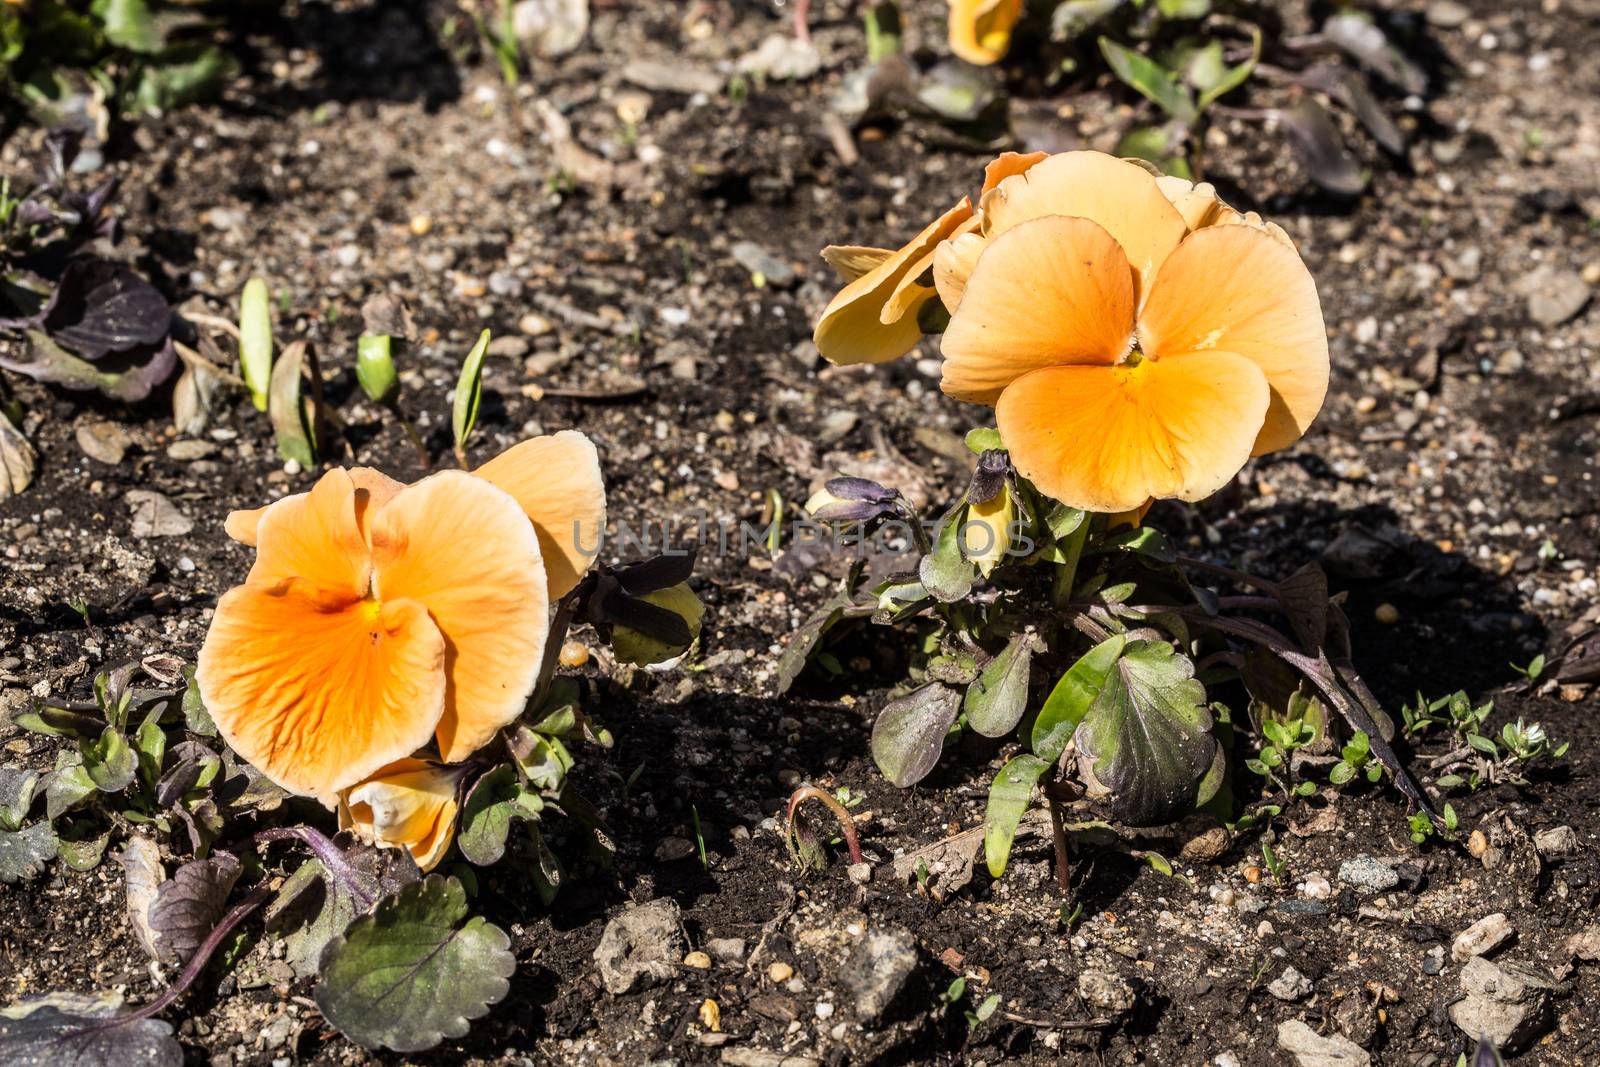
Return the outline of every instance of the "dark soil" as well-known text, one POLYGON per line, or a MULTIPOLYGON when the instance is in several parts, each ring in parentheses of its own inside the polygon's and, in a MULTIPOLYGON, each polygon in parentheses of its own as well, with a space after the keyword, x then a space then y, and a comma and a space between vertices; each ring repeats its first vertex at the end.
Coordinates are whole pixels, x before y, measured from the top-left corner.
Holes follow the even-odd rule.
MULTIPOLYGON (((1503 910, 1518 936, 1498 957, 1545 968, 1568 982, 1547 1033, 1518 1063, 1600 1063, 1600 969, 1570 962, 1565 939, 1600 920, 1600 701, 1593 687, 1523 682, 1510 665, 1560 653, 1599 623, 1600 308, 1550 328, 1532 323, 1522 282, 1542 266, 1599 272, 1600 14, 1589 0, 1507 5, 1475 0, 1463 26, 1432 30, 1440 89, 1405 115, 1415 140, 1404 162, 1369 154, 1371 192, 1348 204, 1315 193, 1275 135, 1231 117, 1211 132, 1206 164, 1233 202, 1263 211, 1290 231, 1317 278, 1332 339, 1334 388, 1313 434, 1195 509, 1162 504, 1150 518, 1195 554, 1274 577, 1320 559, 1349 595, 1358 666, 1387 705, 1462 689, 1573 744, 1564 765, 1527 785, 1451 797, 1465 829, 1491 828, 1505 851, 1411 845, 1402 801, 1385 788, 1326 795, 1287 811, 1270 832, 1284 879, 1264 873, 1260 833, 1242 835, 1212 862, 1177 859, 1194 827, 1079 851, 1067 908, 1052 887, 1048 840, 1022 840, 1003 881, 980 872, 956 893, 893 878, 888 860, 980 823, 986 783, 1006 750, 964 743, 916 790, 888 786, 865 751, 872 717, 896 679, 893 635, 859 630, 834 651, 849 673, 774 695, 781 642, 832 589, 841 561, 770 558, 760 545, 702 551, 696 584, 709 612, 698 656, 674 673, 622 676, 593 660, 589 709, 617 738, 612 751, 583 750, 578 773, 619 847, 610 873, 569 856, 569 883, 548 911, 512 872, 483 876, 478 907, 512 934, 520 965, 508 998, 464 1040, 416 1058, 365 1054, 332 1032, 266 940, 172 1015, 195 1063, 756 1063, 738 1053, 764 1049, 829 1062, 1287 1064, 1276 1026, 1293 1017, 1368 1045, 1375 1063, 1450 1066, 1467 1043, 1445 1012, 1460 992, 1450 939, 1481 916, 1503 910), (610 916, 661 895, 682 905, 691 943, 744 937, 749 954, 619 998, 604 993, 591 955, 610 916), (841 862, 809 878, 791 865, 774 818, 800 779, 855 793, 875 877, 857 886, 841 862), (848 949, 872 926, 911 930, 923 963, 887 1019, 862 1027, 837 975, 848 949), (1363 852, 1398 867, 1405 881, 1378 895, 1339 882, 1340 863, 1363 852), (1120 976, 1134 992, 1123 1015, 1084 999, 1084 973, 1120 976), (1526 836, 1563 824, 1577 831, 1578 853, 1530 860, 1526 836), (1311 996, 1285 1004, 1266 990, 1289 964, 1313 981, 1311 996), (1168 878, 1126 853, 1135 846, 1173 857, 1182 879, 1168 878), (269 1048, 262 1030, 283 1012, 296 1020, 287 1042, 269 1048), (961 1014, 994 992, 999 1010, 970 1030, 961 1014), (720 1006, 722 1034, 705 1033, 696 1013, 708 997, 720 1006), (937 997, 961 974, 971 997, 953 1010, 937 997), (1443 971, 1425 973, 1427 953, 1443 945, 1443 971), (697 813, 707 866, 691 847, 697 813)), ((599 3, 588 44, 509 90, 487 64, 458 66, 438 35, 445 11, 410 5, 315 5, 250 37, 248 75, 223 104, 146 123, 112 151, 133 257, 173 298, 230 317, 244 279, 262 273, 282 299, 279 334, 317 343, 344 421, 343 458, 414 478, 421 469, 399 426, 359 394, 352 369, 361 302, 380 290, 404 295, 428 337, 408 355, 405 401, 439 463, 450 463, 447 395, 471 338, 486 325, 504 339, 487 365, 478 461, 528 435, 579 426, 600 443, 615 520, 690 534, 697 519, 756 522, 770 488, 792 502, 844 466, 946 501, 968 473, 959 435, 985 414, 939 395, 934 347, 877 369, 820 365, 809 330, 835 284, 816 253, 824 242, 895 244, 976 182, 986 157, 917 122, 861 130, 859 163, 844 166, 821 126, 829 93, 862 47, 843 3, 817 4, 824 73, 800 84, 753 84, 743 101, 654 89, 635 132, 617 114, 642 103, 620 72, 634 58, 717 71, 787 23, 762 4, 599 3), (565 113, 580 145, 617 163, 612 188, 558 176, 539 108, 565 113), (757 286, 729 249, 751 240, 795 269, 795 284, 757 286)), ((0 509, 0 737, 6 761, 48 766, 54 746, 9 724, 30 694, 83 697, 96 671, 158 652, 195 653, 217 596, 244 576, 249 552, 222 536, 224 514, 309 484, 277 459, 267 422, 238 399, 208 436, 212 454, 181 462, 164 397, 134 411, 21 385, 42 467, 34 487, 0 509), (163 492, 195 523, 183 536, 136 539, 125 492, 163 492), (132 441, 115 467, 86 457, 74 435, 111 419, 132 441)), ((138 1004, 162 989, 128 930, 117 864, 82 875, 56 868, 27 885, 0 887, 0 990, 118 990, 138 1004)), ((1124 93, 1081 78, 1048 93, 1023 83, 1013 109, 1038 146, 1110 148, 1132 116, 1124 93)), ((23 130, 0 153, 6 174, 24 173, 40 139, 23 130)), ((915 28, 942 49, 932 11, 915 28)))

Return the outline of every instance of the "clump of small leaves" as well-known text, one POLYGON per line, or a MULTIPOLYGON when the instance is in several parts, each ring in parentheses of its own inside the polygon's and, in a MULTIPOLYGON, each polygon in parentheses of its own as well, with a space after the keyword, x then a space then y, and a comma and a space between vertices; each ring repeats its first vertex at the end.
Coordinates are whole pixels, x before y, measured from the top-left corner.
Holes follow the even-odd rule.
POLYGON ((1439 789, 1475 791, 1486 786, 1502 784, 1527 785, 1527 775, 1537 766, 1550 764, 1564 757, 1571 742, 1553 742, 1540 722, 1506 722, 1497 733, 1487 723, 1494 711, 1494 700, 1477 705, 1462 691, 1429 701, 1421 695, 1401 709, 1406 735, 1421 737, 1442 732, 1449 750, 1428 760, 1429 768, 1439 772, 1433 781, 1439 789))
POLYGON ((991 782, 982 840, 990 873, 1000 877, 1019 831, 1039 832, 1027 813, 1042 796, 1056 849, 1058 884, 1069 889, 1069 835, 1112 825, 1160 826, 1199 809, 1238 827, 1282 808, 1261 806, 1236 821, 1240 735, 1249 729, 1257 750, 1244 764, 1288 802, 1316 791, 1312 769, 1338 783, 1388 774, 1423 819, 1436 819, 1427 799, 1391 747, 1393 725, 1352 666, 1345 617, 1314 564, 1276 582, 1179 555, 1159 530, 1069 508, 1045 497, 1013 469, 995 430, 977 430, 967 440, 977 460, 971 486, 941 517, 925 519, 894 489, 856 478, 832 480, 808 505, 814 516, 840 530, 865 553, 879 534, 911 541, 915 567, 869 582, 863 566, 853 568, 839 593, 799 628, 779 664, 780 687, 789 687, 830 638, 861 621, 906 628, 916 635, 910 677, 877 716, 870 749, 885 778, 905 788, 925 779, 959 735, 969 731, 1016 747, 991 782), (1229 689, 1248 696, 1252 719, 1240 723, 1217 698, 1229 689))
POLYGON ((22 109, 44 126, 92 131, 103 140, 111 121, 125 115, 162 112, 214 97, 238 71, 238 62, 215 42, 221 19, 236 4, 179 2, 164 0, 31 0, 0 4, 0 92, 5 106, 22 109))
POLYGON ((179 360, 173 344, 174 314, 163 295, 134 269, 112 257, 120 229, 111 208, 120 183, 112 177, 84 191, 71 173, 82 138, 73 132, 51 135, 39 183, 22 192, 7 189, 0 207, 0 331, 27 343, 27 360, 0 357, 0 368, 71 390, 99 392, 108 397, 131 403, 143 400, 175 371, 179 360))

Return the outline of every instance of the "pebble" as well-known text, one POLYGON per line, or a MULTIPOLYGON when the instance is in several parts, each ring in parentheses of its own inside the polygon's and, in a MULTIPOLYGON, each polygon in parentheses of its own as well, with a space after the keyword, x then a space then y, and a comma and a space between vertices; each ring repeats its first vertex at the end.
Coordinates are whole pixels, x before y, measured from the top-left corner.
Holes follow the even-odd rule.
POLYGON ((560 665, 569 668, 579 668, 585 665, 590 659, 590 650, 584 643, 574 640, 570 640, 563 643, 559 656, 560 665))
POLYGON ((756 285, 767 284, 781 288, 793 284, 797 277, 796 271, 790 264, 754 242, 743 240, 733 244, 730 251, 734 259, 751 274, 752 279, 761 279, 756 285))
POLYGON ((1378 605, 1374 612, 1374 618, 1380 623, 1387 625, 1392 625, 1398 622, 1400 618, 1400 612, 1395 605, 1386 602, 1378 605))
POLYGON ((867 932, 851 951, 839 972, 840 989, 855 1007, 857 1017, 864 1024, 871 1025, 882 1018, 909 983, 921 963, 915 940, 910 932, 900 928, 879 928, 867 932))
POLYGON ((1561 857, 1577 854, 1580 850, 1580 844, 1577 833, 1571 826, 1562 825, 1539 831, 1533 837, 1534 844, 1539 853, 1546 857, 1561 857))
POLYGON ((747 951, 747 943, 745 938, 711 938, 706 943, 706 950, 712 958, 725 962, 737 962, 743 960, 747 951))
POLYGON ((594 956, 604 987, 614 995, 624 995, 642 983, 648 985, 672 979, 676 973, 676 962, 682 958, 681 914, 676 903, 666 897, 626 910, 607 923, 594 956))
POLYGON ((1368 855, 1359 855, 1342 863, 1337 873, 1338 881, 1354 886, 1380 892, 1394 888, 1401 881, 1398 872, 1368 855))
POLYGON ((1527 294, 1529 317, 1538 325, 1549 328, 1559 325, 1578 315, 1590 299, 1592 288, 1577 271, 1566 269, 1557 269, 1545 266, 1529 275, 1518 288, 1527 294))
POLYGON ((361 247, 351 244, 339 247, 335 254, 336 261, 343 267, 352 268, 360 263, 362 255, 361 247))
POLYGON ((550 333, 554 328, 550 320, 536 313, 529 312, 521 317, 518 321, 518 329, 524 334, 531 337, 541 336, 550 333))
POLYGON ((1425 18, 1429 25, 1443 29, 1453 29, 1462 25, 1470 16, 1470 10, 1457 0, 1435 0, 1425 9, 1425 18))
POLYGON ((1496 912, 1482 918, 1457 935, 1451 946, 1451 958, 1458 963, 1464 963, 1475 957, 1489 955, 1510 941, 1517 934, 1504 913, 1496 912))
POLYGON ((1302 1019, 1291 1019, 1280 1024, 1277 1031, 1277 1044, 1295 1057, 1296 1067, 1370 1067, 1371 1058, 1368 1053, 1349 1039, 1337 1034, 1320 1035, 1302 1019))
POLYGON ((132 440, 123 429, 110 422, 92 422, 78 425, 75 435, 78 446, 88 457, 108 466, 115 466, 121 463, 132 440))
POLYGON ((1444 968, 1444 947, 1436 945, 1424 953, 1421 969, 1423 974, 1433 976, 1440 974, 1444 968))
POLYGON ((1090 1008, 1105 1015, 1115 1017, 1130 1011, 1136 1003, 1136 996, 1133 988, 1129 982, 1116 973, 1102 970, 1085 970, 1078 975, 1077 986, 1079 994, 1090 1008))
POLYGON ((1287 966, 1279 977, 1267 985, 1267 992, 1275 998, 1286 1003, 1300 1000, 1313 993, 1313 983, 1293 966, 1287 966))
POLYGON ((788 981, 794 974, 793 967, 787 963, 779 961, 771 963, 767 970, 768 979, 775 984, 780 984, 788 981))
POLYGON ((847 874, 851 882, 860 885, 868 884, 872 877, 872 867, 868 862, 849 864, 847 874))
POLYGON ((1332 888, 1328 879, 1320 873, 1314 873, 1306 878, 1300 885, 1301 893, 1312 900, 1327 900, 1331 896, 1332 888))
POLYGON ((142 539, 158 537, 185 536, 193 529, 194 523, 166 496, 150 490, 130 490, 124 497, 132 516, 131 532, 134 537, 142 539))
POLYGON ((719 93, 723 87, 723 79, 714 72, 682 63, 644 59, 637 59, 628 63, 621 72, 624 80, 647 90, 676 92, 688 95, 702 94, 711 95, 719 93))
POLYGON ((262 1044, 269 1049, 275 1049, 284 1046, 287 1042, 294 1026, 294 1018, 284 1014, 276 1017, 263 1028, 261 1032, 262 1044))
POLYGON ((168 457, 178 462, 191 462, 207 458, 217 452, 217 447, 214 443, 201 439, 182 439, 172 443, 166 450, 168 457))
POLYGON ((412 214, 408 224, 411 234, 416 237, 423 237, 429 234, 433 227, 433 221, 431 216, 425 213, 412 214))
POLYGON ((683 965, 690 968, 702 970, 709 969, 712 965, 711 957, 705 951, 691 951, 683 959, 683 965))
POLYGON ((1448 1010, 1450 1019, 1472 1040, 1485 1035, 1502 1053, 1515 1054, 1529 1047, 1550 1026, 1549 992, 1556 984, 1528 968, 1508 964, 1504 967, 1479 956, 1467 960, 1460 977, 1461 999, 1451 1004, 1448 1010))
POLYGON ((859 419, 854 411, 842 410, 829 414, 818 427, 816 433, 817 444, 824 447, 830 446, 845 437, 856 425, 859 419))

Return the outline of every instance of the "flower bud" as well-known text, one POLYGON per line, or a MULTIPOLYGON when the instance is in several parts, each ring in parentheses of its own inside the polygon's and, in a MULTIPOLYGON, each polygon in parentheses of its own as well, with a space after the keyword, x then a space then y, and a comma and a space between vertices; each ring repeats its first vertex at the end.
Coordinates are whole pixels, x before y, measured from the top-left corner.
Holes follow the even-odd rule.
POLYGON ((961 531, 964 556, 979 567, 980 572, 986 579, 995 566, 1004 560, 1012 545, 1017 519, 1017 509, 1015 497, 1008 483, 1002 480, 997 491, 987 500, 969 503, 961 531))
POLYGON ((358 839, 381 848, 405 848, 424 872, 437 865, 452 842, 459 808, 458 789, 467 768, 448 766, 408 757, 385 766, 366 781, 340 793, 338 808, 341 829, 352 831, 358 839))

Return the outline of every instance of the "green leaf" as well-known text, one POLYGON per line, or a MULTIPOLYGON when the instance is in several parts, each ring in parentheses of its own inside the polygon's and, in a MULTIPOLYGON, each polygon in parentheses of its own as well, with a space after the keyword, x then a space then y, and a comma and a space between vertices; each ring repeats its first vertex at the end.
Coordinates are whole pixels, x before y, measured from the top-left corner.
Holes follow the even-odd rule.
POLYGON ((1347 762, 1339 762, 1330 769, 1329 776, 1330 783, 1337 786, 1346 784, 1354 778, 1356 773, 1356 767, 1347 762))
POLYGON ((1478 734, 1467 734, 1466 739, 1467 743, 1474 749, 1493 759, 1499 757, 1499 750, 1495 743, 1488 738, 1478 734))
POLYGON ((138 53, 158 53, 167 43, 146 0, 104 0, 95 6, 107 40, 119 47, 138 53))
POLYGON ((20 828, 32 805, 40 778, 38 772, 30 769, 0 766, 0 831, 14 832, 20 828))
POLYGON ((99 791, 107 793, 120 792, 132 783, 137 769, 137 759, 125 736, 116 728, 107 726, 97 741, 80 744, 87 775, 99 791))
POLYGON ((1029 805, 1034 787, 1040 777, 1053 764, 1034 755, 1021 754, 1008 761, 992 781, 985 814, 984 844, 986 861, 991 876, 998 878, 1004 874, 1017 827, 1029 805))
POLYGON ((884 706, 875 723, 870 744, 872 755, 880 770, 889 781, 900 787, 908 787, 925 777, 937 763, 946 737, 960 710, 960 693, 942 684, 930 684, 884 706))
POLYGON ((1000 450, 1004 448, 1000 434, 997 428, 980 427, 970 430, 965 436, 965 443, 967 448, 974 453, 980 455, 985 451, 1000 450))
POLYGON ((203 696, 195 679, 195 667, 191 665, 185 668, 185 675, 187 686, 182 697, 181 708, 186 726, 190 731, 205 737, 217 737, 219 733, 204 703, 203 696))
POLYGON ((942 602, 948 603, 963 599, 971 592, 975 570, 974 564, 967 560, 961 551, 960 538, 961 517, 966 513, 963 508, 947 517, 940 530, 932 552, 922 557, 919 566, 919 577, 930 594, 942 602))
POLYGON ((256 409, 264 412, 268 410, 268 396, 273 374, 273 336, 271 316, 270 297, 265 279, 253 276, 247 282, 241 294, 239 323, 240 335, 240 359, 242 375, 256 409))
POLYGON ((154 721, 145 721, 139 728, 135 736, 135 746, 139 772, 147 784, 153 785, 160 777, 165 755, 167 739, 165 731, 154 721))
POLYGON ((96 786, 77 753, 63 752, 58 755, 58 767, 48 775, 46 785, 46 818, 52 822, 81 804, 96 791, 96 786))
POLYGON ((619 624, 612 627, 611 646, 620 659, 638 666, 648 666, 667 662, 685 653, 699 635, 705 608, 686 582, 644 594, 639 598, 676 614, 683 619, 691 635, 690 644, 680 645, 664 641, 654 636, 619 624))
POLYGON ((978 734, 989 737, 1001 737, 1009 733, 1021 719, 1026 710, 1034 639, 1026 634, 1017 634, 983 670, 979 677, 967 688, 964 705, 968 723, 978 734))
POLYGON ((300 978, 316 977, 324 951, 333 938, 345 931, 353 920, 382 897, 418 880, 419 872, 406 851, 358 846, 344 851, 341 872, 335 875, 318 859, 307 859, 284 883, 265 913, 267 928, 285 939, 285 957, 300 978))
POLYGON ((1188 179, 1193 175, 1183 153, 1182 140, 1167 125, 1135 127, 1127 131, 1118 142, 1114 154, 1120 157, 1140 159, 1150 162, 1167 174, 1188 179))
POLYGON ((392 357, 392 336, 385 334, 364 334, 358 339, 356 370, 358 382, 365 393, 373 402, 386 405, 392 403, 400 394, 400 385, 392 357))
POLYGON ((1126 645, 1126 638, 1122 635, 1115 635, 1085 653, 1059 680, 1036 719, 1032 731, 1031 746, 1035 754, 1050 763, 1055 762, 1107 682, 1126 645))
POLYGON ((497 862, 502 858, 512 822, 517 819, 535 819, 544 805, 540 799, 523 788, 512 765, 502 764, 485 774, 473 785, 462 808, 461 825, 457 838, 457 844, 462 854, 471 864, 487 866, 497 862))
POLYGON ((1174 75, 1152 59, 1102 36, 1099 40, 1099 47, 1113 73, 1121 80, 1160 107, 1171 117, 1186 123, 1192 122, 1197 114, 1194 101, 1189 90, 1180 84, 1174 75))
POLYGON ((546 844, 538 823, 530 820, 526 825, 529 838, 536 860, 536 864, 532 871, 535 889, 542 903, 547 907, 552 903, 559 890, 563 877, 559 862, 546 844))
POLYGON ((480 406, 482 367, 491 339, 491 332, 485 328, 463 362, 454 397, 452 413, 452 427, 456 448, 463 448, 474 429, 480 406))
POLYGON ((131 102, 134 108, 147 113, 166 112, 210 99, 218 95, 226 83, 238 74, 239 64, 230 54, 214 46, 197 44, 172 47, 162 52, 159 62, 151 62, 141 66, 131 102))
POLYGON ((1204 18, 1211 11, 1211 0, 1157 0, 1157 8, 1162 17, 1170 19, 1195 19, 1204 18))
POLYGON ((42 872, 45 864, 58 854, 58 838, 47 821, 39 821, 18 832, 0 831, 0 883, 13 883, 31 878, 42 872))
POLYGON ((1193 678, 1193 664, 1164 641, 1130 641, 1075 732, 1079 769, 1086 780, 1104 787, 1116 817, 1135 826, 1166 822, 1192 804, 1197 783, 1212 764, 1216 745, 1203 685, 1193 678))
POLYGON ((1225 71, 1208 86, 1202 88, 1198 98, 1197 106, 1199 110, 1204 111, 1219 98, 1243 84, 1254 71, 1260 59, 1262 50, 1262 35, 1258 27, 1251 26, 1252 51, 1250 56, 1225 71))
POLYGON ((467 1034, 471 1020, 481 1017, 507 994, 516 963, 506 934, 480 917, 469 919, 465 890, 457 879, 433 875, 382 900, 373 913, 358 918, 328 946, 322 961, 322 976, 313 996, 325 1017, 346 1036, 369 1049, 386 1048, 399 1052, 419 1052, 467 1034))
POLYGON ((287 345, 271 369, 267 408, 274 430, 278 453, 283 459, 295 461, 306 471, 314 468, 317 461, 317 447, 301 392, 306 346, 301 340, 287 345))
POLYGON ((797 629, 786 644, 776 666, 777 690, 780 695, 788 691, 810 661, 827 633, 843 619, 845 609, 852 607, 853 601, 848 595, 841 593, 827 602, 797 629))
POLYGON ((82 828, 88 824, 88 820, 80 820, 77 825, 69 826, 58 832, 58 853, 63 863, 73 870, 82 871, 92 870, 100 864, 110 840, 112 831, 109 827, 97 836, 92 836, 82 828))

